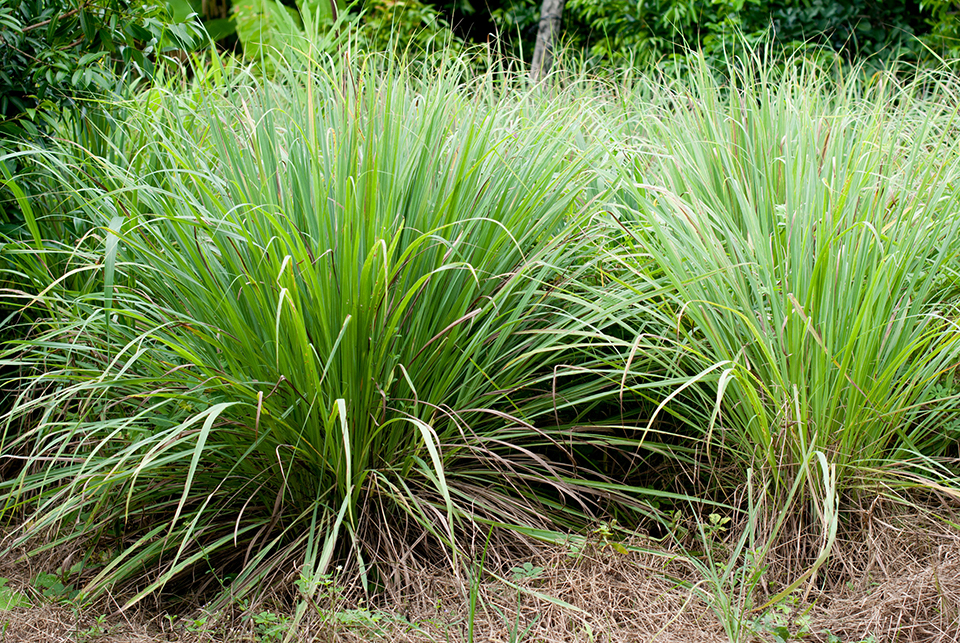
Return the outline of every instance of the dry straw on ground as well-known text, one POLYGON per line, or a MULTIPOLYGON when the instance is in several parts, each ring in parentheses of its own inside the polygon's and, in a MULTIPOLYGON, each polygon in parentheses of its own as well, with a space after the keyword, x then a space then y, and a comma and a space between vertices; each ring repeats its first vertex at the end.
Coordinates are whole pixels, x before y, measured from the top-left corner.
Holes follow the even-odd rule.
MULTIPOLYGON (((477 592, 473 639, 478 642, 536 641, 544 643, 584 641, 686 643, 726 641, 723 629, 707 605, 668 577, 696 583, 695 572, 672 552, 624 554, 602 540, 579 551, 567 547, 545 547, 534 553, 489 565, 477 592)), ((876 505, 862 513, 866 536, 840 543, 831 564, 804 603, 776 612, 792 633, 810 641, 876 642, 945 643, 960 640, 960 532, 931 513, 906 515, 901 511, 876 505)), ((79 612, 70 605, 43 603, 34 591, 36 606, 2 612, 2 642, 191 643, 249 643, 281 640, 280 629, 269 629, 274 617, 283 622, 285 610, 269 597, 246 611, 216 615, 180 607, 181 618, 146 606, 123 614, 117 610, 119 598, 106 597, 79 612)), ((468 640, 470 581, 452 574, 449 566, 418 570, 407 576, 407 587, 385 603, 365 610, 363 603, 344 592, 320 597, 315 613, 307 615, 295 634, 294 641, 360 643, 376 640, 420 643, 468 640), (340 617, 333 618, 328 608, 332 606, 340 617)), ((0 576, 10 579, 10 586, 30 592, 30 580, 40 571, 55 571, 61 552, 44 560, 0 561, 0 576)), ((776 640, 760 627, 752 641, 776 640)), ((756 620, 761 614, 746 614, 745 619, 756 620)), ((640 540, 636 544, 649 547, 652 541, 640 540)))
POLYGON ((872 635, 879 641, 906 643, 952 643, 960 640, 960 534, 955 517, 945 520, 956 509, 943 507, 931 512, 896 515, 896 508, 879 510, 875 501, 868 510, 861 513, 866 523, 866 538, 843 546, 836 557, 848 568, 837 576, 845 579, 823 592, 812 616, 820 629, 827 630, 843 641, 860 641, 872 635))

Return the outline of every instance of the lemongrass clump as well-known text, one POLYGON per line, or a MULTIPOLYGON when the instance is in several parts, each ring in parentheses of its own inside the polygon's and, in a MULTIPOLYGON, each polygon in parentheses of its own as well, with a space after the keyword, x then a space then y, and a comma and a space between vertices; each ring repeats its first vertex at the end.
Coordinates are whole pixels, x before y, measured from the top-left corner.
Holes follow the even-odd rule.
POLYGON ((589 261, 576 251, 596 202, 595 166, 601 148, 583 137, 583 106, 565 99, 553 106, 487 77, 469 83, 453 72, 420 81, 371 57, 355 68, 328 61, 278 84, 231 79, 228 91, 168 93, 155 88, 125 107, 126 115, 86 148, 68 143, 34 154, 55 197, 43 203, 56 221, 70 221, 76 237, 68 243, 22 247, 19 270, 31 284, 10 298, 36 312, 36 328, 6 355, 20 367, 19 397, 6 419, 3 451, 27 455, 35 464, 2 485, 8 508, 27 508, 24 538, 52 529, 116 553, 84 586, 87 592, 147 574, 134 600, 175 581, 200 564, 216 569, 214 583, 240 594, 294 564, 302 568, 300 588, 308 598, 336 560, 381 588, 414 546, 423 555, 455 555, 477 530, 495 527, 541 539, 564 538, 564 530, 586 526, 602 502, 647 512, 637 490, 615 485, 589 459, 638 445, 572 424, 599 401, 617 396, 617 379, 583 376, 610 344, 597 326, 606 316, 567 293, 589 261))
POLYGON ((957 105, 951 94, 949 74, 916 74, 911 82, 880 74, 865 80, 854 70, 841 73, 794 61, 781 68, 741 59, 720 80, 704 66, 666 101, 635 103, 634 117, 649 137, 632 164, 624 164, 611 213, 627 232, 609 253, 613 275, 628 292, 645 293, 654 274, 664 296, 658 309, 671 316, 671 335, 686 355, 680 368, 692 384, 676 400, 715 474, 734 463, 733 485, 752 467, 768 482, 773 503, 784 502, 795 479, 802 478, 800 506, 810 510, 796 528, 820 530, 825 489, 809 456, 821 451, 836 471, 838 492, 846 497, 875 482, 938 485, 953 478, 945 459, 957 437, 952 412, 956 407, 951 372, 960 357, 960 336, 955 318, 958 230, 956 183, 960 175, 956 130, 957 105))

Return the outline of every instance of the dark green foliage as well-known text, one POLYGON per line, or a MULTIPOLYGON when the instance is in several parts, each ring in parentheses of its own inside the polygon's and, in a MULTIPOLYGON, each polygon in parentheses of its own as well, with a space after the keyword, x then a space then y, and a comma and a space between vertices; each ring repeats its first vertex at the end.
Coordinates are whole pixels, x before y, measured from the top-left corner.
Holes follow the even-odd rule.
POLYGON ((769 20, 775 40, 785 45, 797 45, 810 41, 821 44, 835 51, 860 56, 887 55, 900 53, 903 49, 919 53, 920 45, 916 38, 924 35, 930 30, 926 20, 929 16, 920 3, 910 0, 885 0, 881 2, 869 2, 865 0, 849 0, 842 2, 831 2, 823 0, 813 0, 808 2, 773 3, 765 2, 752 6, 744 22, 744 27, 754 30, 763 28, 765 22, 769 20))
MULTIPOLYGON (((849 59, 877 56, 885 59, 906 54, 917 59, 928 54, 925 45, 935 52, 948 52, 956 47, 957 26, 950 2, 922 3, 911 0, 884 0, 877 2, 862 0, 789 0, 785 3, 761 0, 654 0, 639 3, 626 0, 569 0, 564 17, 564 30, 568 43, 599 60, 631 60, 648 63, 690 48, 704 48, 708 55, 720 55, 742 39, 753 45, 766 40, 789 51, 811 46, 839 53, 849 59)), ((520 34, 524 53, 533 45, 529 29, 534 29, 539 18, 539 3, 535 0, 510 0, 493 12, 507 39, 520 34)))
POLYGON ((928 23, 932 29, 926 39, 934 50, 942 52, 950 57, 960 57, 960 18, 956 2, 952 0, 929 0, 922 3, 924 7, 929 13, 928 23))
POLYGON ((164 5, 144 0, 0 0, 0 119, 6 135, 21 129, 34 134, 43 116, 82 97, 116 88, 120 77, 142 77, 154 74, 158 53, 167 48, 176 48, 180 39, 188 36, 186 24, 174 29, 167 23, 164 5))

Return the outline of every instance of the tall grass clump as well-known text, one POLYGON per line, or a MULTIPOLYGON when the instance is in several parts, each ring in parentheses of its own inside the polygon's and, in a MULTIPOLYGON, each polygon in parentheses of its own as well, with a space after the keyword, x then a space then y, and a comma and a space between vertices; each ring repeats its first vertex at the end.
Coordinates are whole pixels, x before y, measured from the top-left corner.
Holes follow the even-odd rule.
POLYGON ((577 133, 583 108, 564 101, 531 109, 531 98, 488 77, 469 82, 446 70, 424 81, 368 57, 351 66, 327 61, 282 85, 235 79, 200 96, 148 91, 91 149, 67 142, 33 154, 49 185, 43 216, 75 231, 70 242, 49 239, 7 248, 26 287, 4 295, 37 319, 28 338, 6 349, 3 360, 18 367, 18 398, 4 420, 2 454, 28 463, 1 486, 7 515, 25 515, 15 545, 39 534, 55 534, 52 543, 84 542, 90 565, 111 554, 85 585, 86 592, 133 580, 141 596, 209 569, 207 587, 239 594, 300 572, 298 586, 308 597, 338 561, 374 592, 397 580, 392 571, 412 557, 455 558, 480 525, 540 539, 583 526, 605 502, 644 511, 641 499, 608 482, 584 456, 598 456, 619 443, 573 425, 597 401, 616 394, 615 383, 582 375, 602 340, 592 329, 600 314, 559 296, 584 262, 568 247, 582 237, 578 227, 595 206, 588 198, 596 149, 577 133))
POLYGON ((880 74, 864 78, 854 70, 845 74, 796 61, 778 68, 748 58, 731 64, 721 80, 704 65, 685 83, 678 83, 658 100, 633 103, 634 127, 644 131, 648 139, 622 167, 618 194, 610 208, 620 240, 607 254, 611 275, 624 291, 645 296, 656 285, 663 294, 656 309, 671 320, 664 338, 684 352, 677 374, 686 373, 688 386, 676 392, 675 407, 701 445, 705 470, 725 491, 737 486, 751 467, 764 481, 775 513, 798 476, 802 479, 793 526, 805 533, 819 533, 825 489, 808 463, 810 453, 821 452, 835 471, 838 494, 854 503, 862 489, 879 490, 875 483, 928 486, 952 479, 955 470, 944 457, 954 455, 956 394, 952 374, 960 354, 956 309, 959 156, 957 146, 957 105, 947 73, 915 73, 911 82, 880 74))

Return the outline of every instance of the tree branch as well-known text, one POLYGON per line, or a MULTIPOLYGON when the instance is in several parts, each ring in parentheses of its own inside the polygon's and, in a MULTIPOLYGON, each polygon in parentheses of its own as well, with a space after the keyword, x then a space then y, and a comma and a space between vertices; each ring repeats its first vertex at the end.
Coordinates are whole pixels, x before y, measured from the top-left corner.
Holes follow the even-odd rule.
MULTIPOLYGON (((41 22, 25 27, 21 30, 21 33, 26 33, 33 30, 47 25, 55 19, 51 18, 41 22)), ((82 6, 67 12, 57 17, 60 19, 68 18, 78 13, 86 6, 82 4, 82 6)))

